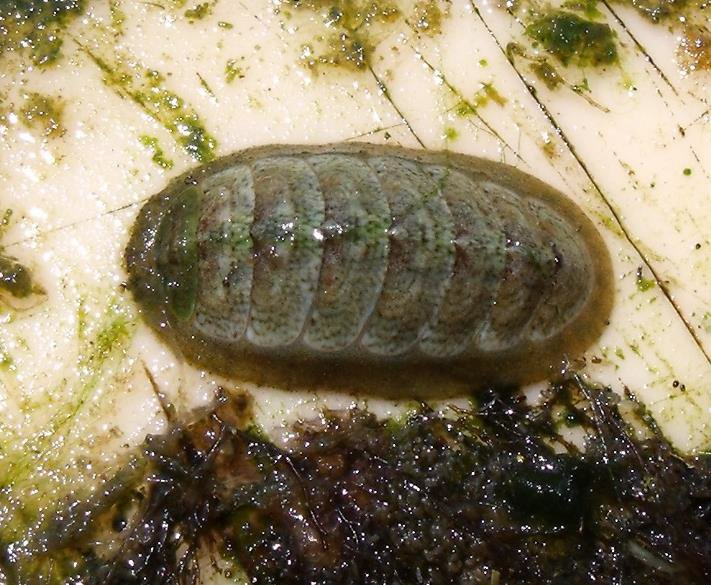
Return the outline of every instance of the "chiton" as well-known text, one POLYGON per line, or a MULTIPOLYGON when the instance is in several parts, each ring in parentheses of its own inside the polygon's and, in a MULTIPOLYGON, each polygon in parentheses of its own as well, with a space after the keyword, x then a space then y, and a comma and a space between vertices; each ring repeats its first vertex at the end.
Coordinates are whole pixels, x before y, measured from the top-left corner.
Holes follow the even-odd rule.
POLYGON ((486 384, 522 383, 543 378, 588 347, 604 329, 612 304, 610 255, 596 229, 582 211, 560 192, 510 166, 459 154, 350 143, 315 146, 271 145, 242 151, 182 175, 144 205, 135 223, 125 255, 130 288, 150 324, 189 360, 234 379, 294 388, 331 387, 386 395, 439 396, 486 384))

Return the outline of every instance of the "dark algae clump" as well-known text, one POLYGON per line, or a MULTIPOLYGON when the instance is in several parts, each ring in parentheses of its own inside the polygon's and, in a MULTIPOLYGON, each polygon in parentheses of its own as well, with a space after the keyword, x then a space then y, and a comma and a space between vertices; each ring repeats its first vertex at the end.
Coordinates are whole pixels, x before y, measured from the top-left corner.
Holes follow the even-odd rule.
POLYGON ((7 50, 18 50, 27 51, 35 65, 46 66, 56 61, 60 55, 63 42, 62 31, 64 26, 84 11, 85 0, 0 0, 0 54, 7 50))
MULTIPOLYGON (((44 292, 34 281, 29 269, 15 258, 7 254, 3 245, 0 243, 0 301, 7 300, 8 295, 13 299, 25 299, 36 293, 44 292)), ((5 235, 12 218, 13 213, 11 209, 6 209, 0 220, 0 239, 5 235)))
POLYGON ((550 389, 542 404, 531 408, 516 392, 490 389, 479 396, 478 405, 449 418, 423 406, 404 420, 379 420, 365 411, 326 412, 318 422, 303 422, 295 426, 287 449, 273 444, 249 424, 247 399, 221 396, 217 405, 189 425, 174 423, 167 434, 147 438, 142 454, 86 502, 71 502, 29 542, 34 555, 13 558, 7 545, 0 566, 19 583, 43 582, 38 576, 51 574, 49 564, 61 565, 65 582, 115 584, 178 584, 199 582, 198 551, 238 563, 252 584, 447 583, 529 583, 702 584, 711 578, 711 472, 709 455, 684 459, 645 421, 649 418, 631 399, 623 402, 640 424, 634 432, 620 414, 619 399, 608 390, 585 385, 575 376, 550 389), (557 433, 562 423, 583 427, 587 447, 582 451, 557 433))
POLYGON ((574 13, 561 10, 553 10, 536 18, 527 25, 526 34, 542 45, 545 50, 553 55, 564 65, 573 64, 581 66, 597 66, 615 63, 618 58, 615 36, 609 25, 588 20, 574 13))
POLYGON ((34 291, 34 287, 30 271, 23 265, 13 258, 0 253, 0 290, 7 292, 13 297, 18 298, 25 298, 31 295, 34 291))

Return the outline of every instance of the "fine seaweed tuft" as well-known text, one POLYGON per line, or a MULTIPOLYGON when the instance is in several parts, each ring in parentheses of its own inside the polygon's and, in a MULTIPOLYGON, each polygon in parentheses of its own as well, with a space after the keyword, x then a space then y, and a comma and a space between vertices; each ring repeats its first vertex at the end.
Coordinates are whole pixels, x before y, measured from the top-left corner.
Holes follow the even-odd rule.
POLYGON ((70 582, 178 584, 199 582, 204 554, 237 563, 253 583, 490 583, 496 581, 510 583, 706 583, 711 575, 710 527, 711 477, 708 455, 682 459, 663 438, 637 403, 572 377, 549 389, 541 404, 532 407, 515 391, 489 389, 477 398, 477 406, 450 416, 422 407, 396 425, 363 411, 327 412, 316 422, 297 423, 288 448, 277 447, 249 424, 249 400, 225 395, 191 424, 173 423, 169 433, 148 437, 140 454, 91 501, 73 503, 57 517, 85 519, 64 524, 59 537, 56 521, 35 545, 36 555, 11 573, 39 575, 52 559, 69 559, 80 569, 70 582), (558 429, 577 427, 586 438, 578 447, 558 429))

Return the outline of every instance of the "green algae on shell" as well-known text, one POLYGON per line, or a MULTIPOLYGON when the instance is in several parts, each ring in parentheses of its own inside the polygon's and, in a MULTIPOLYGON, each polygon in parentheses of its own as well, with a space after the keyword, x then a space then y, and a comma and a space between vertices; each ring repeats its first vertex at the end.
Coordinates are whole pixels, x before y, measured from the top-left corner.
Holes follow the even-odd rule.
POLYGON ((423 395, 459 393, 477 385, 541 379, 559 370, 564 357, 580 353, 601 334, 612 304, 610 257, 595 227, 568 198, 512 167, 453 153, 437 153, 363 144, 337 144, 320 146, 273 146, 246 150, 184 174, 148 201, 137 218, 126 252, 129 286, 150 324, 191 361, 234 378, 294 388, 328 387, 395 395, 418 384, 423 395))

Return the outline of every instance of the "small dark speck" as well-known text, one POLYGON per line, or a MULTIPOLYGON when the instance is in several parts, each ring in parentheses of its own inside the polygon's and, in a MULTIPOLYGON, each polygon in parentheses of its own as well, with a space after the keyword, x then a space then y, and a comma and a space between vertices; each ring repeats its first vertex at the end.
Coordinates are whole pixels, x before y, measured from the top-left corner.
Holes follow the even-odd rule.
POLYGON ((126 519, 122 517, 116 517, 112 522, 112 527, 115 532, 122 532, 126 527, 128 523, 126 519))
POLYGON ((696 243, 695 245, 695 249, 697 250, 701 248, 701 243, 696 243))
POLYGON ((602 362, 601 358, 597 356, 593 356, 591 359, 591 362, 595 364, 598 364, 602 362))
POLYGON ((683 392, 687 389, 686 388, 684 384, 680 384, 680 387, 679 387, 682 392, 683 392))
POLYGON ((683 174, 686 176, 690 176, 692 173, 692 169, 690 168, 686 168, 683 170, 683 174))
POLYGON ((672 384, 673 387, 675 388, 679 387, 679 382, 678 380, 674 380, 672 384))
POLYGON ((121 282, 118 287, 120 292, 122 293, 126 291, 128 287, 128 284, 125 282, 121 282))

